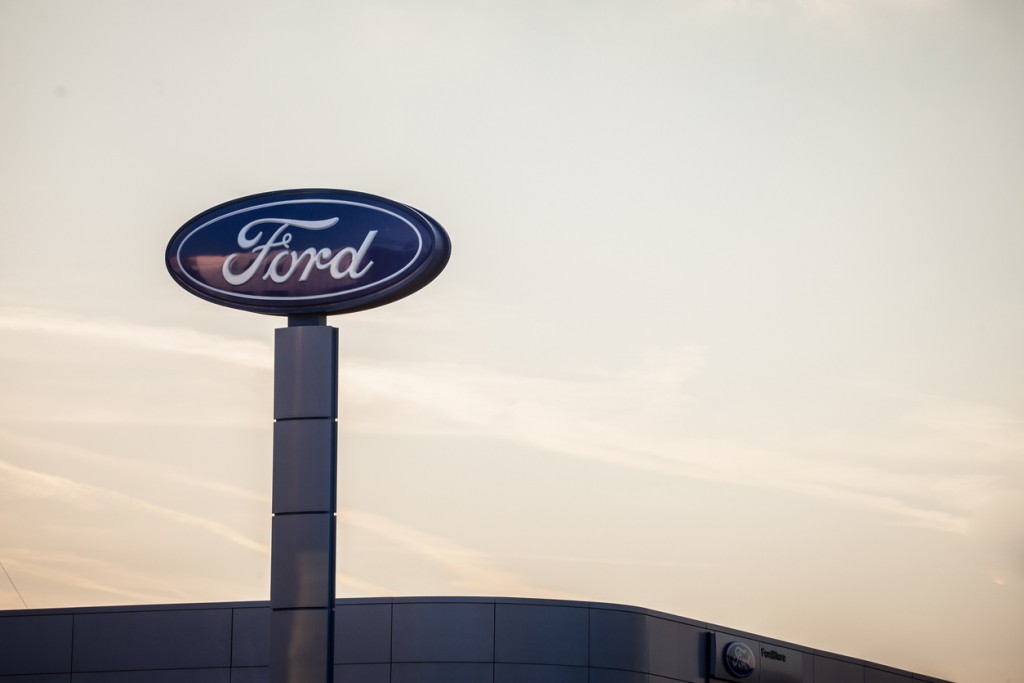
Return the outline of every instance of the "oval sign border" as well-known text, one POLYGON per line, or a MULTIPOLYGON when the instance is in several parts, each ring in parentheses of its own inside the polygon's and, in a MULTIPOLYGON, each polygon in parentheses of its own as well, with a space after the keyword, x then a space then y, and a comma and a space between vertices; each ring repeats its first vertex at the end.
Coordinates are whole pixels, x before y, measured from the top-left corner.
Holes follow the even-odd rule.
POLYGON ((386 198, 356 191, 332 189, 295 189, 259 193, 230 200, 200 213, 182 225, 169 240, 165 253, 165 265, 172 278, 187 291, 200 298, 227 307, 268 315, 288 315, 343 314, 385 305, 415 292, 433 280, 444 268, 450 258, 450 239, 441 226, 428 215, 414 208, 386 198), (402 268, 373 283, 338 292, 308 296, 266 296, 238 293, 222 290, 196 279, 179 266, 182 248, 192 236, 222 220, 247 212, 271 206, 316 202, 357 206, 387 214, 409 226, 419 239, 417 254, 402 268))

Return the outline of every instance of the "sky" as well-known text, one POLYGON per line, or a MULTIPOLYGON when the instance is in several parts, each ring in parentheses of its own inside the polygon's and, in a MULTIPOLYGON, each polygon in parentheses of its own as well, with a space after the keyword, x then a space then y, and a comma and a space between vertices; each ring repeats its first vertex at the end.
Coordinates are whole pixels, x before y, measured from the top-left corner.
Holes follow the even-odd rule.
POLYGON ((180 289, 165 271, 164 247, 175 230, 200 211, 242 195, 278 189, 327 186, 381 195, 425 210, 447 229, 454 249, 447 269, 429 287, 385 307, 329 319, 340 331, 339 596, 484 595, 592 600, 641 606, 965 683, 1017 683, 1024 620, 1024 7, 1015 0, 570 0, 470 1, 0 0, 0 563, 0 609, 268 599, 269 585, 273 332, 284 320, 215 306, 180 289))

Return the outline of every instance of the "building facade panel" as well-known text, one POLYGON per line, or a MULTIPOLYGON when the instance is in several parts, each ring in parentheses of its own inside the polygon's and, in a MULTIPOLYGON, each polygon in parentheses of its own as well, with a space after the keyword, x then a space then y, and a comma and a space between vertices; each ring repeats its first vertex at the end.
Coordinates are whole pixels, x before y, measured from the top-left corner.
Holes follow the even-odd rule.
POLYGON ((589 672, 586 666, 570 666, 535 664, 524 664, 496 663, 494 671, 494 683, 588 683, 589 672))
POLYGON ((393 607, 392 653, 394 662, 494 662, 494 603, 455 603, 429 602, 425 603, 396 603, 393 607))
POLYGON ((691 683, 704 683, 704 658, 703 654, 706 650, 704 630, 685 623, 652 616, 648 622, 649 656, 649 672, 653 675, 691 683))
POLYGON ((195 609, 189 610, 156 609, 149 611, 75 614, 74 621, 73 672, 209 668, 230 667, 232 610, 226 609, 195 609))
POLYGON ((386 663, 391 661, 392 608, 391 603, 373 604, 342 604, 337 605, 335 613, 335 641, 334 648, 336 664, 353 664, 386 663))
POLYGON ((540 604, 496 604, 495 609, 495 661, 510 663, 551 664, 574 666, 586 666, 588 662, 588 610, 583 608, 540 604))
POLYGON ((231 673, 231 683, 269 683, 269 666, 262 666, 260 667, 233 667, 231 673))
POLYGON ((391 665, 391 683, 493 683, 494 665, 489 663, 431 663, 427 662, 417 663, 396 663, 391 665))
POLYGON ((814 656, 814 683, 865 683, 864 667, 859 663, 841 660, 823 656, 814 656))
POLYGON ((340 664, 334 666, 334 683, 391 683, 391 663, 382 664, 340 664))
POLYGON ((231 683, 231 668, 220 668, 218 669, 189 669, 91 672, 75 673, 71 675, 71 683, 231 683))
POLYGON ((590 672, 589 683, 650 683, 649 677, 646 673, 609 669, 595 668, 591 667, 590 672))
POLYGON ((73 616, 54 614, 0 617, 0 648, 4 653, 0 660, 0 676, 19 674, 43 674, 70 671, 72 647, 72 628, 73 616))
POLYGON ((913 683, 913 678, 910 674, 906 674, 878 669, 873 667, 864 667, 864 683, 913 683))
POLYGON ((265 667, 269 665, 270 609, 264 608, 241 608, 233 610, 232 643, 232 650, 231 661, 232 667, 265 667))
POLYGON ((633 612, 601 609, 590 609, 590 666, 616 670, 647 673, 649 665, 648 615, 633 612))

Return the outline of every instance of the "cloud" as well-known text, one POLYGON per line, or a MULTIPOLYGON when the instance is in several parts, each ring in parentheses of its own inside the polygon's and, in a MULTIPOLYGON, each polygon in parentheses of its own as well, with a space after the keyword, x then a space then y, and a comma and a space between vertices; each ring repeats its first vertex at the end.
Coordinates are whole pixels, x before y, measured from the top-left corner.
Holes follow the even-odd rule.
POLYGON ((346 369, 348 401, 407 407, 396 420, 394 410, 358 411, 352 429, 496 437, 563 454, 665 475, 790 492, 827 499, 840 504, 883 512, 909 525, 954 533, 965 533, 970 505, 982 497, 988 478, 945 475, 920 469, 910 473, 855 460, 829 458, 827 453, 761 447, 753 440, 711 439, 692 433, 689 413, 696 400, 686 392, 687 382, 698 374, 705 363, 703 350, 684 346, 617 374, 602 374, 569 379, 518 376, 492 368, 451 364, 396 364, 348 363, 346 369), (666 367, 664 376, 651 369, 666 367))
POLYGON ((129 514, 148 514, 183 525, 197 528, 247 549, 263 555, 269 555, 269 548, 266 544, 256 541, 227 525, 208 519, 179 511, 110 489, 78 482, 67 478, 21 467, 0 459, 0 487, 27 497, 48 498, 56 499, 60 504, 95 504, 121 507, 129 514))
POLYGON ((149 460, 119 458, 76 445, 16 433, 8 429, 0 428, 0 442, 35 453, 49 453, 56 454, 63 458, 85 461, 96 465, 113 466, 120 470, 133 470, 140 476, 158 479, 163 482, 178 484, 240 499, 269 504, 270 500, 266 495, 237 485, 215 481, 188 474, 171 466, 149 460))
POLYGON ((920 15, 949 7, 957 0, 706 0, 704 6, 716 15, 741 18, 751 17, 758 21, 780 18, 795 21, 812 28, 845 33, 852 29, 861 30, 867 22, 878 16, 888 17, 894 13, 907 14, 913 19, 920 15))
MULTIPOLYGON (((349 574, 339 572, 336 575, 336 583, 338 588, 348 588, 350 592, 357 593, 362 597, 397 596, 400 592, 388 587, 353 576, 349 574)), ((341 597, 340 589, 337 594, 341 597)))
POLYGON ((148 350, 197 356, 222 362, 261 369, 271 369, 273 364, 273 351, 270 343, 221 336, 184 328, 144 325, 114 320, 94 320, 63 312, 36 308, 0 307, 0 330, 42 333, 88 339, 148 350))
POLYGON ((930 9, 948 4, 949 0, 708 0, 713 7, 724 9, 742 11, 762 11, 774 9, 794 8, 818 15, 847 17, 853 12, 879 7, 895 7, 901 9, 930 9))
POLYGON ((1000 460, 1019 460, 1024 453, 1024 421, 1002 409, 991 406, 974 404, 926 394, 920 398, 920 404, 911 417, 914 422, 940 433, 949 438, 977 448, 978 455, 985 455, 1000 460))
POLYGON ((974 512, 970 521, 970 534, 979 552, 986 560, 991 573, 991 579, 995 584, 1004 585, 1024 581, 1024 487, 1000 491, 991 495, 987 501, 974 512))
MULTIPOLYGON (((991 480, 984 475, 943 474, 920 468, 907 473, 857 453, 837 459, 829 446, 807 453, 795 448, 764 447, 751 439, 706 438, 699 433, 699 421, 689 419, 697 400, 686 389, 707 365, 707 350, 693 345, 659 351, 618 372, 578 373, 572 377, 525 376, 495 368, 456 363, 416 362, 380 362, 356 358, 345 359, 342 398, 350 413, 344 428, 358 431, 500 438, 572 456, 666 475, 790 492, 827 499, 838 504, 883 512, 908 525, 964 534, 971 511, 984 497, 991 480)), ((268 367, 273 358, 270 345, 196 332, 188 329, 145 326, 113 321, 96 322, 58 312, 0 308, 0 329, 32 330, 40 333, 86 336, 151 350, 196 355, 257 367, 268 367)), ((981 453, 1012 453, 1021 439, 1020 424, 988 409, 942 403, 931 397, 913 416, 914 425, 975 442, 981 453)))
POLYGON ((917 464, 945 441, 950 429, 981 448, 1011 453, 1019 441, 1014 423, 987 409, 972 407, 938 421, 934 410, 912 412, 906 424, 918 437, 905 457, 898 450, 907 443, 890 444, 884 460, 875 456, 879 445, 844 437, 832 441, 808 438, 813 447, 762 446, 757 440, 701 437, 699 421, 690 417, 697 402, 685 387, 705 366, 705 351, 681 347, 619 374, 603 374, 567 379, 524 377, 489 368, 434 364, 403 364, 375 365, 366 360, 346 367, 349 400, 364 403, 350 424, 353 429, 498 437, 548 451, 654 473, 787 492, 823 499, 840 505, 881 512, 906 525, 954 533, 966 533, 971 512, 985 500, 997 474, 976 468, 975 454, 966 454, 944 472, 917 464), (391 406, 391 410, 367 411, 366 403, 391 406), (937 436, 920 427, 942 428, 937 436), (395 420, 395 407, 407 406, 395 420), (666 368, 664 375, 651 369, 666 368))
MULTIPOLYGON (((121 564, 66 551, 41 550, 33 548, 3 548, 4 562, 10 572, 19 582, 31 576, 33 580, 42 580, 48 587, 49 593, 41 597, 30 594, 28 598, 28 608, 38 608, 50 605, 68 606, 68 601, 51 593, 73 588, 68 594, 77 594, 81 591, 106 595, 117 601, 150 602, 155 600, 169 602, 187 599, 188 594, 174 587, 174 578, 155 575, 150 571, 135 571, 121 564)), ((19 600, 17 606, 23 606, 19 600)))
POLYGON ((377 514, 351 509, 343 509, 338 514, 340 523, 360 528, 396 543, 415 555, 428 558, 454 574, 453 584, 460 590, 468 593, 487 594, 546 595, 550 597, 571 597, 559 594, 553 594, 551 590, 532 585, 514 573, 504 569, 489 556, 474 549, 455 543, 449 539, 421 531, 377 514))

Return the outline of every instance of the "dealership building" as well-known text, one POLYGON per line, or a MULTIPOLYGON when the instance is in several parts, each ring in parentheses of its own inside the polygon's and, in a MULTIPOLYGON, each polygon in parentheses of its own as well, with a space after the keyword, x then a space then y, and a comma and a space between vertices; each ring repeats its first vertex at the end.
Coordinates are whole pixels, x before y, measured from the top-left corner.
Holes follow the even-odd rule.
MULTIPOLYGON (((941 683, 938 679, 648 609, 613 604, 529 599, 462 597, 341 599, 335 603, 333 638, 334 679, 339 683, 700 683, 715 681, 759 683, 941 683)), ((271 609, 268 601, 4 611, 0 613, 0 683, 263 683, 269 679, 271 609)))

